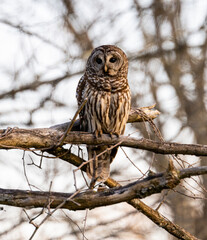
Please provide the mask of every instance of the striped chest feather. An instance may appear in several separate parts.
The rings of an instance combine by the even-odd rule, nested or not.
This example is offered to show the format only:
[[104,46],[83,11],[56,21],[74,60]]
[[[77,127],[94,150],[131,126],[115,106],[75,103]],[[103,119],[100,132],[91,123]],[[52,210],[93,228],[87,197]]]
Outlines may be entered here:
[[96,131],[106,133],[114,133],[119,135],[123,134],[125,127],[126,121],[127,123],[130,107],[130,92],[128,88],[121,92],[113,92],[115,93],[104,91],[98,91],[90,86],[85,88],[84,94],[84,98],[88,97],[88,101],[86,104],[84,109],[83,118],[88,127],[88,132],[94,132]]

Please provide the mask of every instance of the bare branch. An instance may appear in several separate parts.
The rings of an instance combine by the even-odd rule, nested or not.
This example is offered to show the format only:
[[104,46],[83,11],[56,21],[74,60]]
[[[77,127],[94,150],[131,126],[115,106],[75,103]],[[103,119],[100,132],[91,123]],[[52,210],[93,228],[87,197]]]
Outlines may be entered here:
[[153,58],[158,58],[162,57],[166,55],[167,56],[172,55],[174,52],[179,53],[182,51],[190,49],[197,49],[202,48],[206,46],[206,40],[203,44],[199,44],[194,46],[191,46],[181,42],[179,43],[177,43],[176,47],[175,47],[171,49],[159,49],[152,51],[143,51],[138,54],[130,56],[129,55],[129,60],[133,60],[131,61],[137,60],[144,61],[148,61]]
[[192,235],[184,229],[179,226],[180,225],[175,224],[162,215],[157,211],[151,208],[145,204],[145,203],[138,199],[134,199],[129,202],[130,206],[131,205],[150,219],[157,225],[160,227],[161,227],[167,231],[178,239],[185,240],[198,240],[197,238]]
[[[70,132],[65,139],[65,143],[94,145],[112,145],[119,144],[119,146],[123,146],[128,147],[146,150],[161,154],[181,154],[186,155],[207,156],[207,146],[198,144],[183,144],[167,142],[159,142],[147,139],[138,139],[130,137],[124,136],[116,137],[112,138],[105,134],[98,138],[94,138],[93,134],[82,132]],[[42,150],[46,150],[54,147],[60,138],[62,136],[63,132],[56,129],[48,128],[26,129],[12,128],[9,130],[0,130],[0,149],[22,149],[27,150],[31,149]]]
[[2,23],[15,29],[29,36],[34,37],[35,37],[48,44],[49,44],[54,47],[58,49],[64,53],[66,52],[63,48],[58,45],[53,41],[53,42],[34,32],[27,30],[23,25],[19,23],[20,24],[15,24],[9,21],[4,19],[0,19],[0,23]]
[[31,83],[23,85],[18,88],[10,90],[11,91],[4,92],[0,94],[0,99],[5,98],[14,97],[15,94],[19,92],[22,92],[28,90],[35,90],[39,87],[43,85],[49,84],[54,86],[55,85],[67,78],[77,75],[83,72],[81,71],[82,72],[70,73],[66,73],[65,75],[55,78],[51,80],[42,80],[42,81],[38,79]]
[[135,198],[141,199],[156,193],[160,193],[164,189],[171,189],[178,185],[181,179],[188,177],[207,173],[207,167],[195,167],[197,168],[186,169],[178,171],[177,170],[177,174],[173,175],[172,172],[162,173],[155,174],[154,176],[150,176],[142,180],[139,180],[122,187],[118,187],[110,189],[105,190],[100,192],[96,192],[92,190],[87,190],[74,196],[72,201],[69,199],[72,194],[64,193],[52,192],[30,191],[7,189],[0,189],[0,204],[9,205],[19,207],[32,207],[36,208],[41,207],[46,207],[50,203],[50,208],[55,208],[65,201],[65,204],[61,207],[66,209],[75,210],[79,210],[90,209],[98,207],[105,206],[127,201],[127,202]]

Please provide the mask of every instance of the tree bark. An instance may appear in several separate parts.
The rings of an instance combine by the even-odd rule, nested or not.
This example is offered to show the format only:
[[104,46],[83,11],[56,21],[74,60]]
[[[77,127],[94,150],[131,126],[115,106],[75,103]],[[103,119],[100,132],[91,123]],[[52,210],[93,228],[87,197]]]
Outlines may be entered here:
[[[183,144],[167,142],[160,142],[142,138],[143,139],[138,139],[130,137],[125,136],[115,137],[115,136],[111,138],[108,134],[103,134],[102,137],[95,138],[93,134],[82,132],[70,132],[65,139],[64,143],[78,144],[97,145],[115,145],[146,150],[156,153],[161,154],[181,154],[186,155],[207,156],[207,146],[198,144]],[[46,150],[55,147],[59,140],[62,136],[64,132],[57,130],[57,126],[55,129],[51,128],[24,129],[15,128],[11,128],[6,130],[0,130],[0,149],[22,149],[27,150],[31,149],[38,150]],[[61,130],[61,124],[60,127]]]
[[18,190],[10,189],[4,189],[0,188],[0,204],[9,205],[19,207],[33,208],[44,207],[48,206],[51,208],[55,208],[64,202],[66,203],[61,207],[71,210],[79,210],[92,209],[98,207],[116,204],[122,202],[126,202],[130,201],[135,198],[141,199],[154,194],[159,193],[164,189],[173,189],[179,184],[181,179],[187,178],[193,176],[202,175],[207,173],[207,167],[196,167],[192,168],[180,170],[176,170],[155,174],[144,179],[136,181],[127,185],[104,190],[99,192],[95,192],[94,190],[87,190],[83,192],[76,195],[67,193],[53,192],[31,191]]

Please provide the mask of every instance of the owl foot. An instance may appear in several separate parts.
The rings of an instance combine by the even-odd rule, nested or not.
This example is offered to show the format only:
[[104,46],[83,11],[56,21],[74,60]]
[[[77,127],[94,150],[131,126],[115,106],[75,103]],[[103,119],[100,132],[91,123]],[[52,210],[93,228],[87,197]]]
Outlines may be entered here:
[[111,138],[111,139],[116,138],[120,137],[119,136],[119,134],[115,133],[109,133],[109,134]]
[[94,135],[96,139],[97,139],[97,138],[102,136],[103,132],[102,130],[95,130]]

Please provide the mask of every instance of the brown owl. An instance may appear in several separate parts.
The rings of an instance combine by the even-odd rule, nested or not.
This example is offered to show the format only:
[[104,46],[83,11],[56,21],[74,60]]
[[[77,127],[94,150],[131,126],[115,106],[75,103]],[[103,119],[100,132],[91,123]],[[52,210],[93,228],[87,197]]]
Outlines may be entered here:
[[[104,45],[94,49],[89,57],[87,61],[86,70],[79,82],[77,89],[76,95],[79,107],[86,97],[88,99],[83,109],[80,113],[81,130],[88,132],[94,133],[96,137],[101,135],[103,133],[112,135],[114,134],[118,136],[124,133],[126,122],[127,122],[131,104],[131,97],[127,79],[128,67],[128,61],[124,52],[118,47],[111,45]],[[114,158],[117,152],[117,148],[106,150],[111,146],[102,146],[87,146],[89,163],[87,165],[87,175],[93,179],[91,183],[96,181],[105,182],[109,176],[110,170],[110,164]]]

